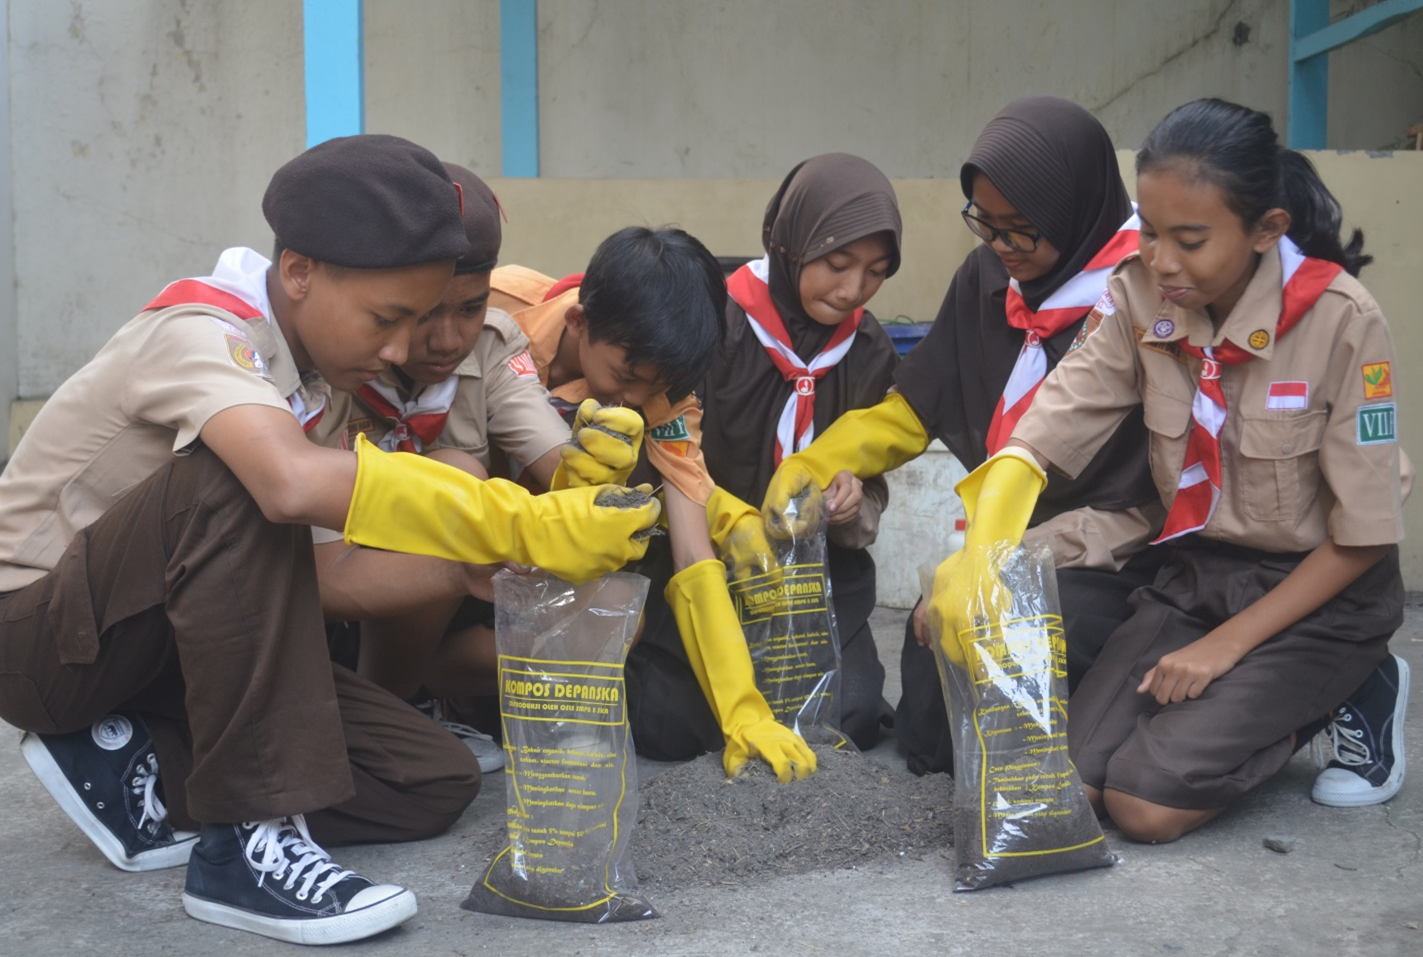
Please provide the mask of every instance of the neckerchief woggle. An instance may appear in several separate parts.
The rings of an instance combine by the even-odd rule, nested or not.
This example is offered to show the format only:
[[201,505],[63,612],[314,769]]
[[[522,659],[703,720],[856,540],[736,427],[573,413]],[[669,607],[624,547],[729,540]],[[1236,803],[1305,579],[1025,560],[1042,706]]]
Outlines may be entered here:
[[764,258],[741,266],[728,280],[728,293],[745,312],[752,330],[783,377],[793,388],[778,420],[773,464],[779,466],[785,455],[806,448],[814,439],[813,413],[816,385],[849,351],[864,314],[863,308],[856,310],[838,325],[824,348],[807,363],[796,356],[782,318],[773,303],[768,284],[769,258]]
[[[1192,402],[1192,421],[1176,495],[1168,512],[1162,532],[1152,545],[1203,529],[1213,517],[1221,496],[1222,466],[1220,435],[1228,410],[1221,379],[1223,367],[1240,365],[1256,357],[1228,340],[1215,347],[1196,347],[1183,338],[1178,344],[1185,353],[1201,360],[1197,391]],[[1282,268],[1281,311],[1275,327],[1275,338],[1278,342],[1309,311],[1341,270],[1340,264],[1305,256],[1288,237],[1282,237],[1278,243]]]

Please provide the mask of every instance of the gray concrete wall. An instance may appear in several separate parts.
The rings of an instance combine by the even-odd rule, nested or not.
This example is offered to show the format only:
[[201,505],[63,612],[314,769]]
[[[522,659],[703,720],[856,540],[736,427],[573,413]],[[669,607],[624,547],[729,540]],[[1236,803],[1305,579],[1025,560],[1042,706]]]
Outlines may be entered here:
[[[1283,129],[1287,98],[1288,0],[1199,0],[1171,3],[1130,0],[1021,0],[918,2],[907,0],[726,0],[672,4],[653,0],[539,0],[542,165],[545,176],[606,177],[776,177],[807,155],[842,149],[864,154],[896,178],[954,176],[978,131],[1005,102],[1025,94],[1050,92],[1075,100],[1100,117],[1120,148],[1135,148],[1166,111],[1188,99],[1213,94],[1269,111]],[[1382,148],[1392,145],[1409,125],[1423,120],[1423,17],[1417,16],[1331,56],[1330,148]],[[1334,2],[1336,18],[1363,4]]]
[[[18,325],[16,318],[14,237],[12,199],[14,194],[11,172],[11,119],[9,86],[7,82],[0,92],[0,436],[8,436],[10,424],[10,400],[19,394],[18,376],[19,372]],[[8,42],[0,42],[0,83],[8,79],[10,52]],[[0,24],[8,25],[10,0],[0,0]],[[8,457],[8,451],[0,459]]]
[[243,243],[265,248],[272,242],[258,203],[272,171],[304,146],[301,4],[272,0],[199,6],[187,0],[130,0],[126,2],[10,0],[9,29],[11,125],[19,396],[46,396],[101,346],[113,332],[173,277],[208,271],[223,245]]

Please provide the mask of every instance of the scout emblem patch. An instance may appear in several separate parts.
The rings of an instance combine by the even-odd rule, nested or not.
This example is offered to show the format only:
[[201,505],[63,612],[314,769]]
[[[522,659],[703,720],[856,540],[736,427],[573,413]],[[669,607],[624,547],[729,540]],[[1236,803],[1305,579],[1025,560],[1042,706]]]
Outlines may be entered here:
[[535,363],[529,351],[526,350],[508,359],[508,367],[515,376],[537,378],[538,374]]
[[647,437],[652,440],[658,442],[660,447],[667,452],[681,458],[686,458],[689,450],[690,434],[686,425],[685,416],[679,416],[675,419],[659,426],[651,428],[647,431]]
[[261,378],[271,381],[272,377],[267,369],[260,353],[244,336],[227,332],[225,338],[228,355],[234,365]]
[[1391,371],[1390,363],[1386,361],[1378,363],[1364,364],[1362,370],[1364,389],[1364,395],[1366,399],[1384,398],[1392,396]]
[[1158,338],[1166,338],[1172,335],[1175,331],[1174,322],[1169,319],[1162,318],[1157,320],[1152,327],[1152,334]]
[[1302,381],[1271,382],[1268,387],[1266,402],[1266,408],[1270,410],[1296,410],[1308,408],[1309,383]]
[[1396,403],[1383,403],[1381,404],[1359,407],[1357,411],[1357,444],[1361,446],[1379,444],[1387,444],[1396,442]]
[[1250,334],[1247,340],[1248,344],[1253,348],[1258,350],[1264,348],[1269,344],[1270,338],[1269,333],[1263,329],[1258,329]]

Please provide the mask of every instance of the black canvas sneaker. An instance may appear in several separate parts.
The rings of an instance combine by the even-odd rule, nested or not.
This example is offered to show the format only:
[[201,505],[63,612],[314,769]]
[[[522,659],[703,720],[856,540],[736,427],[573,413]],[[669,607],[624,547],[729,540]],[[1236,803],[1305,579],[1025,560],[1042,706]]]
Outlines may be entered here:
[[148,871],[185,864],[198,837],[194,832],[176,831],[166,822],[167,814],[159,793],[158,761],[147,726],[135,715],[113,713],[97,721],[89,728],[68,734],[51,735],[26,732],[21,739],[21,751],[32,770],[59,805],[115,866],[128,871]]
[[460,739],[474,755],[482,773],[486,774],[504,768],[506,761],[504,750],[491,736],[468,725],[446,719],[440,701],[422,691],[409,703]]
[[1311,796],[1316,803],[1337,807],[1360,807],[1382,803],[1394,797],[1402,787],[1405,773],[1404,725],[1409,689],[1409,665],[1402,659],[1390,653],[1360,689],[1333,712],[1329,733],[1336,756],[1315,780]]
[[197,919],[297,944],[334,944],[366,938],[401,924],[418,911],[414,893],[395,885],[379,885],[333,863],[329,854],[312,840],[302,815],[239,825],[204,825],[189,864],[183,901],[186,912]]

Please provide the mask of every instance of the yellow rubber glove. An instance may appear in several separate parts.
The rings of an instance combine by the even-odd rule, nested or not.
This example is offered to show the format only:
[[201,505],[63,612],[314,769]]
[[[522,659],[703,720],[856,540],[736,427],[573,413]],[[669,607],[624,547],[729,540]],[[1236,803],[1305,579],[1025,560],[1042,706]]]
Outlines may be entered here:
[[638,411],[624,407],[602,407],[596,399],[588,398],[580,405],[571,428],[573,442],[563,447],[551,486],[553,490],[611,484],[624,486],[637,462],[643,436],[644,422]]
[[[655,525],[661,506],[654,497],[613,486],[579,488],[535,496],[516,484],[498,479],[482,481],[460,470],[416,454],[382,452],[361,435],[357,440],[358,473],[345,524],[345,542],[393,551],[423,554],[472,564],[489,564],[507,560],[540,567],[572,582],[588,581],[644,556],[648,543],[636,534]],[[595,504],[598,497],[631,498],[632,507],[621,508]]]
[[[1002,628],[1011,612],[1013,596],[1000,577],[1003,565],[1020,543],[1037,500],[1048,479],[1029,451],[1011,446],[994,455],[958,483],[956,489],[963,500],[968,521],[964,548],[944,561],[936,571],[928,618],[946,654],[952,662],[981,676],[984,663],[994,654],[993,643],[1001,644]],[[988,643],[975,651],[974,644]]]
[[720,487],[715,487],[707,503],[708,532],[717,555],[725,562],[732,582],[740,582],[759,576],[771,574],[780,570],[775,551],[765,533],[761,512]]
[[[775,520],[773,516],[786,514],[793,501],[811,481],[824,490],[839,471],[847,470],[863,480],[894,469],[917,457],[927,449],[930,439],[917,415],[902,394],[891,393],[877,405],[848,412],[840,417],[805,449],[785,457],[770,481],[762,505],[763,516],[769,524]],[[795,524],[803,527],[809,524],[803,519]]]
[[762,694],[755,686],[753,665],[727,587],[724,567],[718,560],[708,559],[692,565],[673,576],[663,592],[674,614],[690,663],[727,743],[722,762],[728,777],[736,775],[751,758],[759,758],[771,766],[781,784],[806,777],[817,769],[815,754],[795,732],[776,721]]

